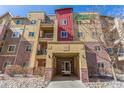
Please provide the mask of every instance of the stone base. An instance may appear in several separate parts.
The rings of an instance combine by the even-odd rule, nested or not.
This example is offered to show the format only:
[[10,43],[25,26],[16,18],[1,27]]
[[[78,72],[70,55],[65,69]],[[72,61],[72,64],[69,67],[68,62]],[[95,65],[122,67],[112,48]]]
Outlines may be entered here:
[[82,77],[80,78],[82,78],[82,82],[89,82],[88,69],[87,68],[83,68],[82,67],[81,72]]
[[51,68],[45,68],[45,80],[47,81],[51,81],[53,76],[53,69]]

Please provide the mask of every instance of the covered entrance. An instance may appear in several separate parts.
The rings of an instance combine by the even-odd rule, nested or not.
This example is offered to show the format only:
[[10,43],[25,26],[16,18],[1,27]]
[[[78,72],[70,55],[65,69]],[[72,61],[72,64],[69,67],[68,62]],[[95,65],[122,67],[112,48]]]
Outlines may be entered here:
[[79,67],[79,59],[78,55],[80,54],[76,53],[72,54],[74,53],[70,54],[72,53],[55,53],[53,54],[54,56],[54,77],[58,76],[56,77],[60,76],[58,77],[70,77],[75,76],[79,78],[79,72],[80,74],[79,70],[80,72]]
[[48,81],[52,80],[57,76],[61,76],[57,78],[64,80],[66,78],[62,79],[62,77],[69,77],[74,76],[81,80],[81,81],[85,82],[89,81],[88,74],[87,64],[85,54],[85,48],[82,42],[76,42],[78,41],[74,42],[75,41],[71,42],[49,42],[47,46],[47,54],[46,59],[45,76],[45,80],[49,80]]

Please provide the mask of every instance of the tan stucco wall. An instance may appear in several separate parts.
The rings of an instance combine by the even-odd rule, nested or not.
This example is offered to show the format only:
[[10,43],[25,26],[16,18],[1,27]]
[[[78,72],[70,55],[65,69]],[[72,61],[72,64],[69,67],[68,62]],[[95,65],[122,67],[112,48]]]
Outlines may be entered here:
[[[95,22],[93,23],[92,24],[91,20],[81,20],[80,19],[81,23],[83,24],[77,24],[77,22],[75,22],[80,20],[73,20],[75,21],[74,22],[74,32],[75,34],[74,39],[77,40],[87,42],[98,42],[98,37],[94,38],[93,37],[92,32],[96,32],[100,34],[102,33],[102,31],[100,21],[99,14],[98,13],[94,13],[91,12],[87,13],[76,13],[82,15],[86,14],[91,15],[89,14],[94,14],[95,15],[95,19],[91,19]],[[78,36],[78,32],[83,32],[84,33],[84,37],[79,38]]]
[[61,43],[63,42],[59,43],[49,43],[48,46],[47,54],[48,52],[46,59],[46,68],[53,68],[53,59],[54,53],[58,53],[59,55],[59,53],[64,55],[64,53],[69,53],[73,54],[74,52],[74,54],[78,53],[79,55],[79,67],[82,68],[87,68],[87,65],[85,57],[85,52],[84,45],[81,43],[71,43],[71,42],[67,44],[65,43]]
[[32,20],[37,20],[41,19],[44,20],[45,18],[45,12],[30,12],[29,14],[28,12],[28,17],[30,20],[34,19]]
[[[33,25],[27,25],[25,29],[25,31],[23,35],[23,41],[35,42],[34,43],[32,47],[32,51],[30,61],[30,67],[33,68],[35,64],[36,53],[37,53],[38,40],[40,28],[40,21],[37,21],[37,24]],[[29,32],[35,32],[35,36],[33,37],[29,37]]]

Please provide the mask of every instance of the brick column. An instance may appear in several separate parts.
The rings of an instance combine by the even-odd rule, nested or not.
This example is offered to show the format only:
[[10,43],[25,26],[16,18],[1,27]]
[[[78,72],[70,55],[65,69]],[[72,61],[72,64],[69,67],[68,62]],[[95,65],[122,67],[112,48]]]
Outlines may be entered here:
[[45,68],[45,80],[47,81],[51,81],[53,76],[53,69],[51,68]]
[[83,82],[89,82],[88,69],[86,68],[81,68],[82,81]]

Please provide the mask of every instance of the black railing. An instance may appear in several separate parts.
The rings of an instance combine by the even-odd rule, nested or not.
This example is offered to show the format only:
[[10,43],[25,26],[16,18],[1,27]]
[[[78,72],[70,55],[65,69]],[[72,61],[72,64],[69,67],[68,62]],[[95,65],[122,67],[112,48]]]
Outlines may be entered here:
[[45,20],[41,20],[41,23],[44,24],[53,24],[55,22],[52,20],[47,20],[49,21]]
[[37,55],[46,55],[47,53],[47,49],[41,49],[37,51]]

